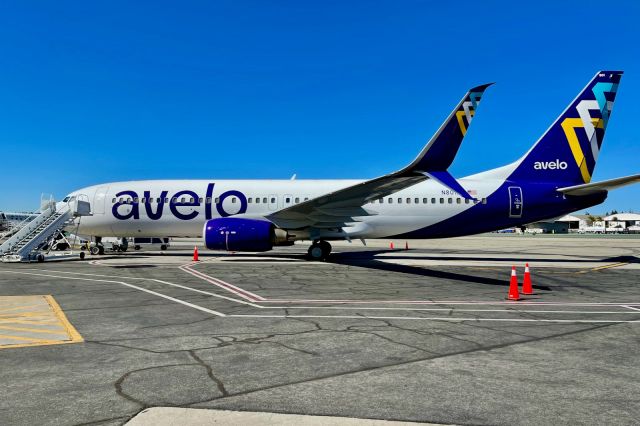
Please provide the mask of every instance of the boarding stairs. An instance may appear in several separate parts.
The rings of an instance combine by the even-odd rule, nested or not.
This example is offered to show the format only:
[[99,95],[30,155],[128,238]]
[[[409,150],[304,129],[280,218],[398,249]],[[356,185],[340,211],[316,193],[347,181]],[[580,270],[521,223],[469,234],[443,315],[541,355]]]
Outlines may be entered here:
[[17,231],[21,229],[29,222],[33,219],[35,215],[39,214],[39,211],[34,214],[30,214],[23,220],[19,222],[9,220],[5,220],[5,228],[0,234],[0,244],[9,237],[16,233]]
[[0,246],[0,254],[2,262],[28,262],[35,260],[42,262],[45,258],[42,252],[49,241],[66,227],[74,223],[78,217],[91,215],[89,202],[78,196],[56,203],[52,198],[41,203],[40,213],[1,245]]

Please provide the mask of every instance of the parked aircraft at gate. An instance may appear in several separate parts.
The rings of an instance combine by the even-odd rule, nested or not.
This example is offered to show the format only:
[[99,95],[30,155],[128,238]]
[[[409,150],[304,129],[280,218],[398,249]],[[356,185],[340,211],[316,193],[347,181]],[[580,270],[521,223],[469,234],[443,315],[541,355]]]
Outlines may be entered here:
[[413,162],[399,171],[370,180],[158,180],[107,183],[77,190],[68,196],[87,195],[92,203],[93,216],[80,218],[78,233],[95,236],[203,237],[207,248],[238,251],[264,251],[299,240],[313,241],[308,253],[311,259],[323,259],[331,252],[329,241],[374,238],[439,238],[475,234],[547,219],[599,204],[605,200],[609,190],[640,181],[640,174],[596,183],[590,182],[600,151],[622,73],[618,71],[600,71],[525,155],[511,164],[456,180],[448,172],[488,85],[477,86],[467,93]]

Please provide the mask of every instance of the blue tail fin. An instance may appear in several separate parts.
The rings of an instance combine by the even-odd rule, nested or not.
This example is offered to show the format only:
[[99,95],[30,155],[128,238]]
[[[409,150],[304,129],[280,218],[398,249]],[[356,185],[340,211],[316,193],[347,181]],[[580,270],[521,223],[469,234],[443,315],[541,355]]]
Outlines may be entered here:
[[600,150],[615,98],[622,71],[599,71],[577,97],[542,136],[525,156],[518,161],[518,165],[511,178],[545,182],[551,181],[570,184],[580,184],[590,182]]

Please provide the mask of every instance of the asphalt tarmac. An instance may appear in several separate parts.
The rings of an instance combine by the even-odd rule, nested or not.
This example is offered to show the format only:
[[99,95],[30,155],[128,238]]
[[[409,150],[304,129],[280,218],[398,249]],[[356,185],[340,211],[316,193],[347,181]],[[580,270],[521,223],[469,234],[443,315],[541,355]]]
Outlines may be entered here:
[[[306,262],[306,246],[298,245],[260,254],[231,254],[200,251],[200,262],[191,262],[191,249],[175,247],[167,252],[137,252],[88,258],[84,261],[49,262],[41,264],[0,264],[0,333],[7,345],[0,347],[0,424],[123,424],[148,407],[178,407],[455,424],[638,424],[640,406],[640,239],[507,237],[485,236],[410,243],[410,250],[389,250],[387,241],[371,242],[368,247],[338,243],[328,262]],[[40,296],[51,295],[78,336],[67,344],[38,343],[36,326],[56,319],[33,318],[27,305],[12,310],[2,296]],[[525,261],[531,265],[534,293],[517,302],[506,301],[511,265],[517,266],[520,281]]]

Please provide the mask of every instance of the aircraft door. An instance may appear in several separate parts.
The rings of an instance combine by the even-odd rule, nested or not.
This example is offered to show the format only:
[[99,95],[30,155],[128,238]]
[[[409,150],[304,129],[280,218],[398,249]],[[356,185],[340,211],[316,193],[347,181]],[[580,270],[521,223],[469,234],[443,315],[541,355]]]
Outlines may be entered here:
[[508,187],[510,204],[509,217],[512,218],[521,218],[523,210],[523,196],[521,187]]
[[107,186],[102,186],[97,188],[95,193],[91,210],[93,214],[101,214],[101,215],[105,213],[105,207],[106,199],[109,187]]

